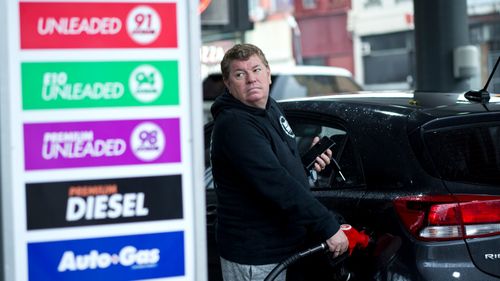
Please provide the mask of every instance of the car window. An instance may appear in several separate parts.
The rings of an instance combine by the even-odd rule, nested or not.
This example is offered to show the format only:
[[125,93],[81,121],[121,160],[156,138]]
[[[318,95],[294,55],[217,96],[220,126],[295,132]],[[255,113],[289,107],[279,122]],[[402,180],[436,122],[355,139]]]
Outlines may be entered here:
[[443,179],[452,181],[487,184],[498,184],[500,181],[500,124],[496,123],[487,123],[481,126],[476,125],[437,129],[426,132],[424,138],[434,165],[437,171]]
[[298,98],[307,96],[307,88],[303,85],[298,82],[293,76],[287,75],[280,75],[279,77],[275,77],[272,81],[273,88],[271,94],[274,99],[279,100],[287,98],[294,97]]
[[294,116],[287,115],[287,118],[295,134],[300,155],[304,155],[311,146],[313,138],[317,136],[321,137],[325,136],[332,137],[336,143],[332,150],[334,159],[338,165],[332,162],[325,170],[317,174],[317,180],[310,182],[312,189],[336,189],[357,188],[364,185],[364,179],[360,159],[354,149],[348,133],[343,127],[332,122],[328,122],[324,120],[308,119],[303,116]]
[[358,91],[362,88],[354,82],[350,77],[330,75],[292,75],[284,74],[278,76],[273,82],[274,86],[270,94],[277,100],[291,98],[297,98],[318,96],[336,94],[340,93]]
[[350,77],[338,76],[336,78],[336,84],[338,87],[337,91],[340,93],[345,92],[361,91],[362,89],[359,85],[354,82]]

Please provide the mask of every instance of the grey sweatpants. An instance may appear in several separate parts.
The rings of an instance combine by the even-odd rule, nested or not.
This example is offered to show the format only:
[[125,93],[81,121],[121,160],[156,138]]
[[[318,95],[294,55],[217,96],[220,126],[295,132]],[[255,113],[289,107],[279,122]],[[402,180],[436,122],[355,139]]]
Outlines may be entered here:
[[[223,279],[225,281],[263,281],[266,276],[277,266],[277,264],[255,265],[248,265],[240,264],[233,262],[227,260],[221,257],[221,264]],[[275,281],[286,281],[286,270],[280,273],[280,275],[275,278]]]

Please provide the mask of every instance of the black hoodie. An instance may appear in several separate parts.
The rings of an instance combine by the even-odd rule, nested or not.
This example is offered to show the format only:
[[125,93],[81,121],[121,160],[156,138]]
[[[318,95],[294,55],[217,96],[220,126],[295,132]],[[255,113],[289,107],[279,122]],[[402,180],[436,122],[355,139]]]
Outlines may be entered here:
[[276,102],[270,96],[265,109],[246,106],[227,92],[217,98],[211,108],[215,123],[212,136],[211,151],[212,170],[215,183],[218,203],[218,221],[216,237],[220,255],[225,259],[242,264],[258,265],[276,263],[296,252],[306,239],[309,232],[325,241],[338,231],[339,225],[327,209],[311,195],[305,170],[300,160],[293,132]]

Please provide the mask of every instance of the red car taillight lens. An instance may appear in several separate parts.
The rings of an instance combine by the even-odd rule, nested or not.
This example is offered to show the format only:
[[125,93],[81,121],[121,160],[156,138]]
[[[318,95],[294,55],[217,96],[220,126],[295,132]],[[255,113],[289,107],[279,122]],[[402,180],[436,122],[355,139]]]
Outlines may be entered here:
[[409,232],[418,239],[425,240],[449,240],[480,237],[500,234],[500,196],[464,195],[449,196],[445,195],[429,195],[425,196],[417,196],[399,197],[394,200],[394,206],[403,223]]

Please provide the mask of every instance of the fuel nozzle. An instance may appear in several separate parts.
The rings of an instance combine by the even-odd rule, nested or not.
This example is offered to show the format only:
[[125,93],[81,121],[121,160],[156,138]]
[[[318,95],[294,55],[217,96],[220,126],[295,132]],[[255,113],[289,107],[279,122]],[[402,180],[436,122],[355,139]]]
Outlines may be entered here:
[[377,263],[379,268],[386,266],[396,255],[402,244],[402,241],[400,237],[387,233],[377,236],[371,236],[365,233],[365,231],[359,231],[348,224],[342,224],[341,229],[346,235],[349,242],[348,254],[350,257],[354,249],[362,250],[366,250],[369,255],[377,259]]
[[371,241],[371,239],[369,235],[368,235],[363,231],[359,231],[352,227],[351,225],[347,224],[342,224],[340,228],[344,233],[347,237],[349,242],[349,246],[348,251],[350,256],[351,255],[354,249],[366,249],[369,245]]

